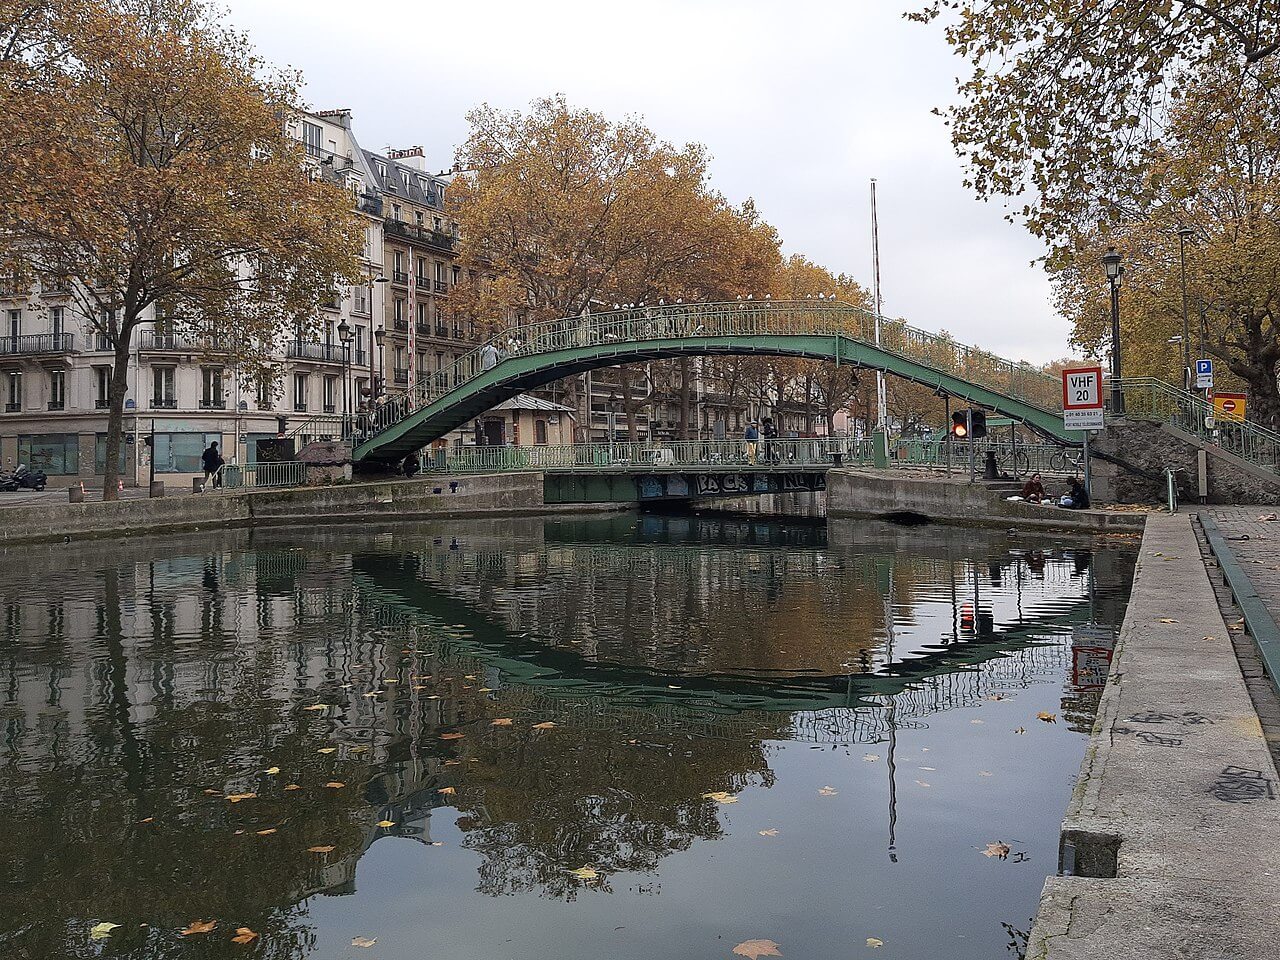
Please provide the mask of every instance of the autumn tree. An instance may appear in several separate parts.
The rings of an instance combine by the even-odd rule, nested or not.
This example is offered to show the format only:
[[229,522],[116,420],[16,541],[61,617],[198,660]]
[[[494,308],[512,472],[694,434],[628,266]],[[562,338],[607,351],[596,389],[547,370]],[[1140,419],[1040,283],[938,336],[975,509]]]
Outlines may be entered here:
[[[639,119],[612,122],[597,112],[571,107],[562,96],[535,101],[527,112],[505,112],[483,105],[467,115],[472,130],[456,156],[461,173],[452,182],[448,201],[461,233],[459,259],[468,277],[451,296],[451,309],[499,327],[510,318],[537,321],[608,309],[618,304],[731,297],[765,289],[778,261],[777,236],[749,203],[735,208],[709,186],[706,149],[693,143],[679,148],[660,140]],[[688,364],[677,361],[682,394],[687,395]],[[632,371],[623,371],[624,402],[630,404]],[[576,381],[565,383],[570,405],[579,405]]]
[[347,193],[306,173],[301,145],[288,136],[283,119],[298,107],[298,77],[268,70],[244,37],[221,24],[218,11],[203,0],[96,0],[90,3],[31,3],[47,14],[41,35],[18,52],[16,71],[34,79],[24,87],[9,88],[2,102],[7,114],[39,130],[38,148],[11,153],[0,210],[0,233],[9,241],[9,254],[44,287],[68,287],[93,330],[113,345],[114,361],[110,378],[105,497],[115,498],[130,350],[139,325],[158,314],[174,332],[189,332],[216,346],[220,358],[250,372],[268,367],[283,329],[309,327],[335,284],[359,280],[358,257],[363,235]]

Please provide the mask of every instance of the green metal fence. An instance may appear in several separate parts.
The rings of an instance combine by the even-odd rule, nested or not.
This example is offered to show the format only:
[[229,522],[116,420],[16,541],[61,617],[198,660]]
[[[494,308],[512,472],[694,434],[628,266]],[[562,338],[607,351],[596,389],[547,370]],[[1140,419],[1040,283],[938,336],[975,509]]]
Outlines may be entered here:
[[221,489],[228,490],[242,489],[299,486],[305,483],[306,464],[296,461],[273,462],[241,465],[235,464],[227,464],[222,468],[223,480]]

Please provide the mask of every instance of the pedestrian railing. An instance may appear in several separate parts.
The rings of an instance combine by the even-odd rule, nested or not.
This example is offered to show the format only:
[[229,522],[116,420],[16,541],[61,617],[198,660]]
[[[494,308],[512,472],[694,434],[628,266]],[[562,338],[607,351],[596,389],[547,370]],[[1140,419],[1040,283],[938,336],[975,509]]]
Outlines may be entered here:
[[929,368],[1048,411],[1061,410],[1061,382],[1029,364],[1011,361],[956,341],[947,335],[927,332],[898,321],[881,318],[877,337],[875,315],[868,311],[836,300],[772,301],[747,301],[734,302],[657,304],[510,327],[403,394],[390,399],[377,410],[353,422],[351,436],[358,442],[369,440],[417,410],[445,396],[509,358],[579,348],[619,348],[628,343],[678,339],[707,339],[750,336],[807,336],[838,337],[875,345],[882,352]]
[[280,462],[267,462],[241,465],[235,464],[225,464],[222,469],[223,478],[222,489],[227,490],[300,486],[304,484],[306,479],[306,464],[298,461],[284,461]]
[[1280,434],[1258,423],[1217,418],[1211,404],[1204,399],[1156,378],[1127,378],[1111,382],[1119,385],[1123,394],[1126,417],[1165,423],[1251,463],[1271,472],[1280,472]]
[[[1000,438],[989,437],[973,442],[974,461],[977,471],[983,471],[989,453],[994,454],[999,473],[1020,479],[1036,473],[1068,475],[1083,474],[1083,452],[1078,449],[1050,443],[1013,442]],[[969,468],[970,447],[966,440],[936,439],[901,439],[892,443],[890,449],[892,463],[899,466],[909,466],[967,472]]]

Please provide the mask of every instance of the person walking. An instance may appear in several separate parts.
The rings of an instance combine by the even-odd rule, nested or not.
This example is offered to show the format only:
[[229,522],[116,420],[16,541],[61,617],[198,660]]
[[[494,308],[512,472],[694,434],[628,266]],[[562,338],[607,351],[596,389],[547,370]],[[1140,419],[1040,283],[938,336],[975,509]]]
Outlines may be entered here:
[[487,342],[482,349],[481,354],[482,370],[487,371],[493,369],[497,364],[499,360],[499,354],[495,345],[491,342]]
[[207,489],[212,479],[215,490],[221,487],[221,471],[224,461],[218,449],[218,443],[214,440],[202,455],[202,465],[204,473],[204,479],[201,486],[201,493]]
[[755,464],[757,459],[757,452],[760,433],[756,421],[752,420],[748,425],[744,433],[747,461],[752,464]]

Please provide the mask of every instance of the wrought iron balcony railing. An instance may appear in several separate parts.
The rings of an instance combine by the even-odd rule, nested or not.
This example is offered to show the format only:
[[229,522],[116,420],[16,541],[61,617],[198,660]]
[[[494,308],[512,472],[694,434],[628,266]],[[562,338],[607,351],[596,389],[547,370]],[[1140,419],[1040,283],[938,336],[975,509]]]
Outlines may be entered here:
[[74,352],[74,335],[66,333],[56,333],[52,334],[35,334],[0,337],[0,355],[24,355]]
[[299,359],[343,363],[344,355],[341,343],[305,341],[295,341],[287,342],[286,349],[286,357],[290,359]]

